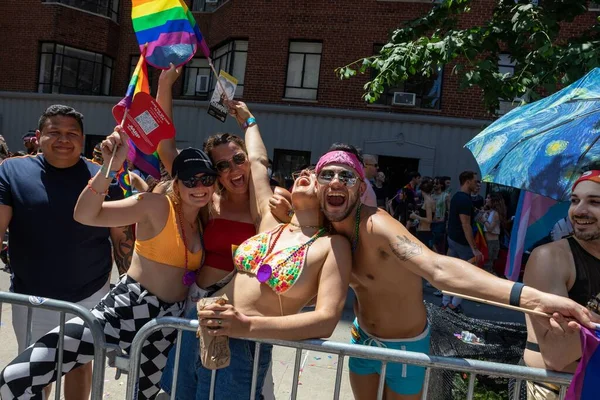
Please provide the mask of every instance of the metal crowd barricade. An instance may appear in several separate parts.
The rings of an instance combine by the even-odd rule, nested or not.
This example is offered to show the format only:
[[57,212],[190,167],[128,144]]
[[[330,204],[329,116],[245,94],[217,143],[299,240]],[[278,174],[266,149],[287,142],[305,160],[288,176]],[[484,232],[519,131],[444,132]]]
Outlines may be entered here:
[[[35,296],[31,296],[0,291],[0,322],[2,316],[1,311],[3,303],[19,305],[27,307],[27,317],[26,340],[27,347],[31,344],[31,336],[33,309],[35,308],[55,311],[60,313],[59,337],[57,361],[57,376],[62,376],[64,341],[64,331],[67,313],[79,317],[84,321],[91,332],[94,344],[94,352],[92,382],[91,400],[101,400],[103,397],[104,377],[105,373],[106,345],[103,329],[99,322],[89,310],[77,304]],[[55,400],[61,399],[61,379],[57,379],[55,390]]]
[[[467,400],[473,400],[476,375],[488,375],[499,377],[517,379],[512,400],[518,400],[522,381],[528,380],[553,383],[561,387],[560,400],[564,399],[568,385],[573,375],[522,366],[448,357],[432,356],[419,353],[375,347],[362,346],[319,340],[309,340],[296,342],[277,340],[255,340],[256,342],[250,400],[254,400],[254,395],[256,391],[259,356],[261,343],[292,348],[296,348],[296,352],[291,395],[292,400],[297,399],[299,374],[300,370],[302,350],[309,350],[339,355],[334,386],[334,399],[339,399],[344,358],[349,356],[369,359],[380,360],[382,364],[377,396],[378,400],[383,399],[386,366],[389,362],[417,365],[426,368],[425,381],[423,387],[422,399],[426,400],[428,395],[427,391],[432,369],[439,369],[470,373],[467,396]],[[173,328],[178,330],[171,400],[176,398],[176,386],[181,348],[181,336],[183,330],[196,332],[199,321],[172,317],[164,317],[150,321],[138,331],[132,343],[128,367],[127,400],[137,399],[137,386],[142,348],[147,338],[156,331],[167,328]],[[213,371],[209,396],[210,400],[214,400],[214,388],[217,371]]]

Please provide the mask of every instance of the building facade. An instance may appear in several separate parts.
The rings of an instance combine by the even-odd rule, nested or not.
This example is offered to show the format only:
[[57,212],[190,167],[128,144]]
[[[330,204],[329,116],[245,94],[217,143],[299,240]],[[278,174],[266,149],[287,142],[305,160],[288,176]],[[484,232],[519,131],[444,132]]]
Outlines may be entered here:
[[[354,143],[366,152],[378,155],[380,167],[399,184],[406,172],[417,169],[424,175],[448,175],[456,179],[463,169],[476,169],[476,162],[463,145],[493,119],[483,108],[478,90],[458,91],[458,80],[449,65],[430,79],[409,81],[396,88],[390,88],[377,104],[367,104],[362,100],[363,86],[369,79],[367,75],[341,81],[334,73],[335,69],[376,52],[387,41],[390,32],[403,22],[422,15],[432,8],[432,2],[402,0],[291,1],[287,0],[186,0],[210,46],[215,66],[235,76],[239,82],[235,97],[250,104],[257,117],[276,170],[286,176],[301,164],[312,163],[335,141]],[[49,104],[64,103],[78,107],[86,116],[87,151],[115,125],[110,110],[123,95],[140,52],[130,22],[131,2],[126,0],[4,0],[0,4],[0,28],[4,39],[0,55],[0,130],[14,151],[21,147],[20,137],[29,130],[35,130],[38,117]],[[230,120],[224,124],[207,115],[207,99],[216,85],[206,60],[198,53],[185,67],[174,89],[177,138],[182,146],[200,146],[210,134],[220,131],[236,132],[238,128]],[[464,16],[464,24],[482,23],[494,8],[495,0],[474,0],[472,12]],[[576,35],[577,28],[591,23],[597,15],[589,13],[566,30]],[[160,71],[149,68],[154,94]]]

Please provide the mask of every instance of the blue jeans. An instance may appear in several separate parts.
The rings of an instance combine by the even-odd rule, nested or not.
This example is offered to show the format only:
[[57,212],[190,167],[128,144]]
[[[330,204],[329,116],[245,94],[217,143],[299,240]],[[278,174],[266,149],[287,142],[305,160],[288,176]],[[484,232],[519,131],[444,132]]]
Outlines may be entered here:
[[[448,256],[453,257],[466,261],[470,260],[474,255],[472,250],[470,246],[461,244],[456,242],[449,238],[448,239],[448,243],[449,249]],[[442,301],[442,305],[446,306],[451,303],[453,307],[457,307],[461,304],[463,299],[459,297],[444,295]]]
[[[230,338],[229,343],[231,355],[230,365],[226,368],[217,370],[215,386],[215,399],[241,399],[250,398],[251,385],[255,346],[255,342]],[[211,376],[212,371],[203,367],[199,358],[199,342],[194,332],[184,331],[182,335],[180,360],[177,383],[177,400],[208,400],[209,396]],[[259,364],[255,399],[261,399],[265,376],[271,361],[272,345],[262,344],[260,348]],[[172,385],[175,353],[175,347],[170,353],[161,381],[161,386],[164,391],[170,394]],[[197,318],[197,311],[193,308],[185,317],[192,319]]]

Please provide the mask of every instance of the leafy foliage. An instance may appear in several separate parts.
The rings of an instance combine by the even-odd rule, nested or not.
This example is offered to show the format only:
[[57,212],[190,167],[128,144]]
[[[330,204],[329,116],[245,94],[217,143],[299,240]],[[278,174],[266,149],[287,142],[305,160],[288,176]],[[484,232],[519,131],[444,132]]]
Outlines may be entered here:
[[[498,0],[490,19],[480,26],[459,28],[460,17],[471,11],[471,0],[444,0],[424,16],[408,22],[393,32],[389,42],[383,47],[378,55],[361,59],[335,70],[341,79],[349,79],[357,74],[375,70],[375,77],[365,85],[364,99],[369,102],[375,102],[386,89],[415,76],[427,78],[446,65],[453,65],[452,72],[460,76],[461,89],[475,87],[482,89],[484,105],[493,114],[498,108],[500,100],[511,101],[518,97],[534,101],[544,93],[549,94],[578,79],[591,69],[600,65],[600,24],[597,18],[592,26],[583,27],[580,36],[565,39],[560,35],[564,24],[587,12],[588,1],[584,0],[539,0],[539,6],[523,0]],[[499,55],[503,53],[510,53],[511,61],[516,63],[514,74],[500,72],[498,68]]]

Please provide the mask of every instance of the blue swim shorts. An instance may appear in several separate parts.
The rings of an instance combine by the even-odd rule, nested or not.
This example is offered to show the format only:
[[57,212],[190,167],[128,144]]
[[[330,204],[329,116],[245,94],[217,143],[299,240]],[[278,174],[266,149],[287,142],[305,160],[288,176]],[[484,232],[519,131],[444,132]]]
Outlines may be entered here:
[[[423,332],[418,336],[413,338],[393,340],[391,339],[380,339],[369,334],[359,327],[357,319],[355,318],[351,331],[352,338],[350,343],[370,346],[374,346],[392,349],[424,353],[428,354],[430,349],[430,328],[428,323]],[[388,363],[386,371],[385,383],[393,392],[404,395],[412,395],[417,394],[421,391],[425,374],[425,368],[411,365],[395,363]],[[381,362],[376,360],[365,359],[350,357],[349,362],[349,368],[352,373],[359,375],[379,374],[381,369]]]

